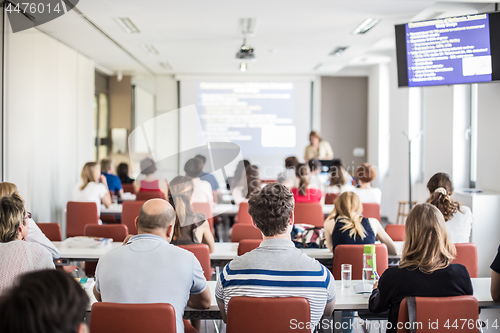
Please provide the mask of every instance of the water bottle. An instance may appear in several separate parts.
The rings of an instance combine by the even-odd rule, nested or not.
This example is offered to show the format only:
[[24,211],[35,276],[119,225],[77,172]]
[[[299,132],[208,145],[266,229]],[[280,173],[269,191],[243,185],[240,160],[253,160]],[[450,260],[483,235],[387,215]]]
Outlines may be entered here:
[[368,245],[364,245],[363,264],[363,273],[362,275],[363,283],[367,283],[374,284],[376,280],[375,271],[376,273],[376,262],[375,245],[370,244]]

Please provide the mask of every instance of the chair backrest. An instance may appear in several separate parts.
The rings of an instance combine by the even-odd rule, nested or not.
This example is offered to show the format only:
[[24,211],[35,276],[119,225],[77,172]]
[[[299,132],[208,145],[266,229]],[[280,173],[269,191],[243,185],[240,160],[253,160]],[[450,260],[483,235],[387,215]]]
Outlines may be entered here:
[[145,201],[124,201],[122,206],[122,210],[121,223],[127,226],[129,234],[137,235],[138,231],[135,225],[135,218],[138,217],[141,208]]
[[238,224],[234,224],[232,229],[231,236],[231,242],[239,242],[244,239],[257,239],[261,240],[263,239],[262,234],[258,228],[257,228],[252,224],[242,224],[236,223]]
[[263,241],[260,239],[243,239],[239,241],[239,243],[237,253],[238,257],[239,256],[251,251],[256,248],[260,246],[260,243]]
[[297,323],[310,323],[310,307],[307,299],[300,297],[285,297],[275,298],[253,297],[241,297],[233,297],[229,300],[227,316],[227,322],[226,333],[253,333],[257,332],[262,333],[311,332],[311,328],[306,325],[294,327],[292,319],[296,320]]
[[165,199],[165,196],[163,192],[158,190],[159,191],[140,191],[137,193],[136,194],[136,201],[146,201],[152,199],[160,198],[161,199]]
[[131,193],[135,194],[135,189],[134,184],[122,184],[122,186],[124,193]]
[[[415,297],[416,310],[415,327],[417,332],[427,333],[448,331],[455,322],[458,328],[452,327],[453,332],[478,332],[478,324],[479,313],[478,300],[473,296],[468,295],[464,296],[442,297]],[[405,323],[409,323],[408,306],[408,302],[405,298],[401,304],[398,316],[398,322]],[[409,333],[411,330],[403,329],[398,329],[397,333]],[[413,324],[407,324],[406,327],[409,327]]]
[[332,193],[327,193],[325,196],[325,204],[334,204],[339,195],[340,194]]
[[128,229],[126,225],[122,224],[117,224],[115,225],[89,225],[85,226],[84,234],[85,236],[98,237],[111,238],[117,242],[122,242],[128,235]]
[[363,208],[363,216],[367,218],[375,218],[379,221],[381,220],[380,207],[380,205],[376,203],[364,203],[362,204]]
[[99,219],[97,207],[95,202],[73,202],[71,201],[67,203],[66,228],[66,237],[84,236],[84,229],[85,225],[90,224],[96,225],[99,224]]
[[451,263],[456,263],[464,265],[467,269],[471,278],[478,278],[478,259],[477,248],[474,243],[458,243],[454,244],[457,252],[456,258]]
[[107,333],[111,332],[130,333],[144,332],[153,333],[176,333],[176,322],[175,309],[171,304],[163,303],[137,304],[114,303],[108,302],[97,302],[92,305],[90,321],[90,332],[95,333]]
[[62,237],[60,225],[57,223],[37,223],[37,225],[46,237],[51,241],[62,241]]
[[239,205],[238,212],[237,217],[238,215],[238,223],[247,224],[252,224],[252,220],[250,215],[248,212],[249,206],[248,202],[241,202]]
[[295,218],[294,222],[297,224],[309,224],[313,225],[317,227],[324,227],[324,216],[322,207],[320,203],[295,203],[294,214]]
[[213,235],[215,235],[215,233],[211,203],[207,202],[192,202],[191,205],[194,212],[204,214],[207,219],[208,222]]
[[[361,280],[362,278],[364,244],[354,245],[338,245],[335,247],[333,259],[333,267],[332,272],[336,280],[341,280],[341,264],[352,264],[352,280]],[[386,244],[375,244],[376,258],[376,266],[377,272],[380,277],[388,267],[388,250]]]
[[193,253],[200,263],[207,281],[211,281],[212,271],[210,257],[210,252],[209,248],[207,244],[190,244],[188,245],[179,245],[179,247],[183,248]]
[[405,231],[405,225],[395,224],[387,224],[385,228],[386,233],[390,236],[393,241],[404,241]]
[[263,184],[265,184],[274,183],[278,181],[274,179],[262,179],[259,181]]

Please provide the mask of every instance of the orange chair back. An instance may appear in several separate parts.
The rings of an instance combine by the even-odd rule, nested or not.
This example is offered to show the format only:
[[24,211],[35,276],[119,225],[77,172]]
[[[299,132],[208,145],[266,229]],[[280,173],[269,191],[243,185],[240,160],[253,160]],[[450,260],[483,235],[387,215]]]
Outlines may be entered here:
[[364,203],[362,204],[363,208],[363,217],[370,218],[375,218],[379,221],[381,220],[380,207],[380,205],[376,203]]
[[321,204],[319,203],[295,203],[294,214],[295,218],[294,222],[297,224],[310,224],[316,227],[324,227],[324,216]]
[[259,181],[263,184],[275,183],[277,181],[274,179],[262,179]]
[[325,196],[325,204],[334,204],[339,195],[340,194],[332,193],[327,193]]
[[259,247],[262,241],[261,239],[243,239],[239,241],[239,243],[237,253],[238,256],[240,256],[255,249],[255,248]]
[[[473,296],[467,295],[465,296],[441,297],[415,297],[416,311],[415,323],[422,323],[421,326],[414,326],[418,332],[427,333],[444,332],[450,329],[444,325],[452,326],[455,322],[459,328],[452,328],[453,332],[472,332],[477,333],[478,329],[477,324],[479,316],[478,300]],[[408,306],[407,299],[404,299],[401,304],[398,316],[398,322],[405,323],[409,323]],[[398,329],[397,333],[409,333],[410,329]],[[430,325],[437,322],[437,326]],[[469,327],[468,323],[472,323]]]
[[[361,280],[362,278],[364,244],[357,245],[337,245],[335,248],[333,258],[333,267],[332,272],[336,280],[341,280],[341,264],[352,264],[352,280]],[[386,244],[375,244],[376,258],[376,266],[377,272],[380,277],[388,267],[388,250]]]
[[84,235],[86,236],[95,237],[112,238],[116,242],[122,242],[128,235],[128,229],[126,225],[120,224],[114,225],[89,225],[85,226]]
[[62,235],[60,225],[57,223],[37,223],[37,225],[46,237],[51,241],[62,241]]
[[248,202],[242,202],[239,204],[238,215],[237,213],[238,219],[238,223],[247,224],[252,224],[252,220],[250,215],[248,212],[249,206]]
[[389,236],[390,236],[393,241],[404,241],[405,231],[405,225],[393,224],[388,224],[385,228],[385,230]]
[[208,222],[213,235],[215,235],[215,233],[212,210],[211,204],[208,202],[194,202],[191,204],[194,212],[204,214],[207,219]]
[[244,239],[256,239],[261,240],[263,239],[262,234],[258,228],[257,228],[252,224],[242,224],[236,223],[238,224],[234,224],[232,229],[231,236],[231,242],[239,242]]
[[122,207],[122,212],[121,223],[127,226],[129,234],[137,235],[138,231],[135,223],[135,218],[138,217],[141,208],[145,201],[124,201]]
[[226,333],[276,333],[297,332],[310,333],[311,329],[304,325],[303,329],[295,328],[291,323],[292,318],[298,321],[296,322],[310,323],[310,307],[307,299],[300,297],[285,297],[275,298],[253,297],[232,297],[229,302],[228,307]]
[[129,333],[145,332],[152,333],[176,333],[176,319],[174,307],[170,304],[162,303],[138,304],[131,304],[104,302],[97,302],[92,305],[90,321],[90,332],[95,333],[108,333],[112,332]]
[[478,259],[477,248],[474,243],[458,243],[454,244],[457,252],[456,258],[451,263],[456,263],[464,265],[467,269],[471,278],[478,278]]
[[134,184],[122,184],[122,186],[124,193],[131,193],[135,194],[135,189]]
[[136,194],[136,201],[146,201],[152,199],[160,198],[161,199],[165,199],[165,196],[163,192],[158,190],[159,191],[140,191],[137,193]]
[[200,263],[207,281],[210,281],[213,273],[213,269],[211,268],[210,253],[209,248],[207,244],[191,244],[187,245],[180,245],[178,246],[189,251],[193,253]]
[[85,225],[89,224],[98,225],[99,223],[99,218],[96,203],[92,202],[73,202],[71,201],[67,203],[66,230],[66,237],[84,236],[84,231]]

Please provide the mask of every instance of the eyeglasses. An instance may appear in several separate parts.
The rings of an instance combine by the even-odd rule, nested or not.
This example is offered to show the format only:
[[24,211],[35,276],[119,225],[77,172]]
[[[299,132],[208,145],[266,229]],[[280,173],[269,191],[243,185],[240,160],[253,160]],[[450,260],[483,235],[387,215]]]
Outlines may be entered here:
[[25,212],[25,216],[24,220],[29,219],[33,218],[32,217],[32,213],[30,212]]

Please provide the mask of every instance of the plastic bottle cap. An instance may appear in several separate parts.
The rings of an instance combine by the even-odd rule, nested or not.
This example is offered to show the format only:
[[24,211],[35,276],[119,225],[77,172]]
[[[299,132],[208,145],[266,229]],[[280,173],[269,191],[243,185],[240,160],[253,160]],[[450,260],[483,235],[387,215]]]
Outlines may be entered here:
[[364,245],[364,254],[371,255],[375,254],[375,245],[371,244],[367,244],[369,245]]

